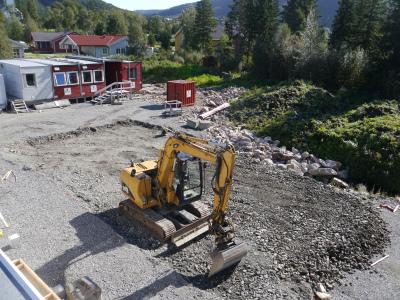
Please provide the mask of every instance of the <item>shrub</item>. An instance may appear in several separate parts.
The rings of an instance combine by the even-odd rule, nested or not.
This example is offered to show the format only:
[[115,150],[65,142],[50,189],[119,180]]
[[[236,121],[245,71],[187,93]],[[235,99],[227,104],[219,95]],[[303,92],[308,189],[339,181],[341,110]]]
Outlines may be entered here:
[[321,157],[339,160],[347,166],[352,180],[364,183],[371,187],[382,188],[389,192],[400,193],[400,127],[400,108],[398,102],[386,100],[364,103],[363,99],[351,98],[344,96],[334,96],[322,89],[298,80],[297,82],[255,90],[251,94],[232,104],[230,111],[231,118],[238,123],[244,123],[251,129],[255,130],[261,135],[268,135],[278,139],[287,146],[294,146],[300,149],[310,151]]

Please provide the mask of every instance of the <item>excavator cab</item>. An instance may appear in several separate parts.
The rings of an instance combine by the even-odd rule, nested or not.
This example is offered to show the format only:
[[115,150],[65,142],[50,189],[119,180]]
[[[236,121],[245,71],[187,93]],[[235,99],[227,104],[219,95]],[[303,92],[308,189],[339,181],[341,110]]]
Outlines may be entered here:
[[204,188],[204,165],[200,159],[191,156],[183,152],[177,154],[174,167],[174,172],[175,176],[174,181],[174,186],[176,193],[181,205],[186,205],[195,201],[200,200],[203,194]]

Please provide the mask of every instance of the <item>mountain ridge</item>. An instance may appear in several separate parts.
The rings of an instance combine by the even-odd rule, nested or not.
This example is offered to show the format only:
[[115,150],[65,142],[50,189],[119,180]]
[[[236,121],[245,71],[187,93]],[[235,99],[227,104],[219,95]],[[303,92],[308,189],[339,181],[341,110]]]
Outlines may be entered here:
[[[320,16],[320,21],[323,26],[330,27],[334,19],[338,6],[338,0],[318,0],[318,8]],[[191,6],[195,6],[196,2],[192,2],[165,9],[159,10],[155,9],[151,10],[136,10],[136,12],[145,16],[154,16],[158,15],[163,17],[174,18],[178,17],[184,10]],[[219,18],[227,16],[230,10],[230,6],[233,4],[233,0],[211,0],[214,10],[216,17]],[[287,0],[279,0],[281,7],[283,7],[287,2]]]

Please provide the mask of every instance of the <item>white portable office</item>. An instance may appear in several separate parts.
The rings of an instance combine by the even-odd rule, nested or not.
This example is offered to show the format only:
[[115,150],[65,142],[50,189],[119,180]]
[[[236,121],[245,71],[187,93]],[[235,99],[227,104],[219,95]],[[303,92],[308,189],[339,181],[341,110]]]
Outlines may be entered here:
[[20,99],[28,102],[32,102],[53,99],[53,92],[52,71],[50,66],[27,60],[19,59],[15,59],[11,60],[0,60],[0,72],[4,77],[5,86],[7,95],[15,99]]

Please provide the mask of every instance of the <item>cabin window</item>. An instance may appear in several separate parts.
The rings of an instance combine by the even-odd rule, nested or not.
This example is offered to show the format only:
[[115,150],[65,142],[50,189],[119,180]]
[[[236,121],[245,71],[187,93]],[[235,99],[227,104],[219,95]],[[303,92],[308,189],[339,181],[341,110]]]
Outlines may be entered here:
[[36,86],[36,81],[35,74],[25,74],[26,86],[28,87],[32,87]]
[[55,85],[58,86],[63,86],[67,85],[66,74],[63,72],[56,72],[58,73],[54,73],[54,77]]
[[130,68],[129,71],[129,79],[134,80],[136,80],[137,76],[137,72],[136,68]]
[[82,74],[82,83],[91,83],[93,82],[92,77],[92,71],[83,71]]
[[104,81],[103,76],[103,71],[101,70],[96,70],[92,71],[94,72],[94,82],[102,82]]
[[79,84],[78,73],[79,72],[70,72],[66,73],[68,74],[68,84],[71,85],[75,85]]

